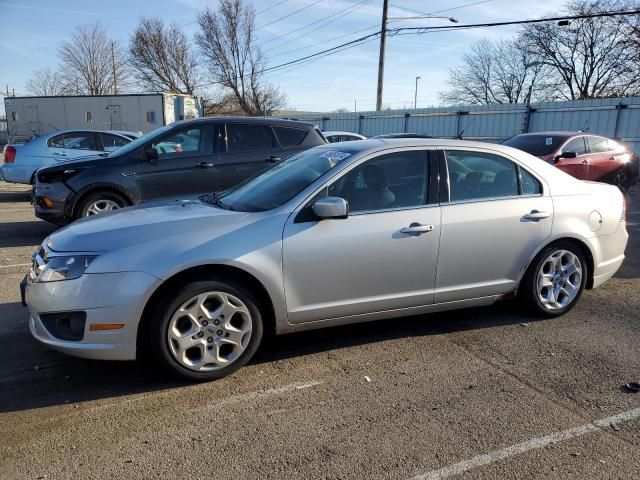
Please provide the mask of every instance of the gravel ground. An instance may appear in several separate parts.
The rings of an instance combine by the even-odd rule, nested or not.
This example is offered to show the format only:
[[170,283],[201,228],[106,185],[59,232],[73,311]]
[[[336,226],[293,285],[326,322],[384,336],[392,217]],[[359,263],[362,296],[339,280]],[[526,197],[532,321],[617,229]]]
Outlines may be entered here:
[[[252,363],[228,379],[205,384],[192,385],[162,382],[132,363],[94,362],[59,355],[36,343],[27,332],[27,311],[19,303],[18,286],[35,245],[56,228],[35,219],[28,201],[28,189],[0,183],[0,420],[0,478],[20,479],[206,477],[258,479],[309,478],[380,479],[434,478],[523,479],[628,479],[636,476],[640,465],[640,396],[622,388],[628,381],[640,381],[640,263],[640,185],[629,194],[629,243],[626,262],[616,277],[597,290],[586,292],[578,306],[562,318],[541,321],[524,315],[513,301],[490,307],[342,327],[269,339]],[[608,419],[594,428],[592,421]],[[608,418],[628,411],[627,416]]]

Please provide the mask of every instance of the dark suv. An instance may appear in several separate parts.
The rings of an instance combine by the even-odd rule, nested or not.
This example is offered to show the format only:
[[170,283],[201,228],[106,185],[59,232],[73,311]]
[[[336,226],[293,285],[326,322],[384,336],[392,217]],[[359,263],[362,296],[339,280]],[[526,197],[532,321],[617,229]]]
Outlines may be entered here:
[[178,122],[153,131],[110,154],[61,163],[37,170],[34,186],[34,204],[36,217],[62,225],[79,218],[165,197],[188,196],[222,191],[273,166],[283,158],[326,142],[321,133],[311,124],[270,118],[246,117],[209,117],[201,119]]

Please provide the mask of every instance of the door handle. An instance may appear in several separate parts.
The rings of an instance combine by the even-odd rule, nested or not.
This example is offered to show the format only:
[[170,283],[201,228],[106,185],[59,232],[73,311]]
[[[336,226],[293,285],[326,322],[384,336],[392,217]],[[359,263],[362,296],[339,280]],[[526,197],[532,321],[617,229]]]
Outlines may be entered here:
[[434,227],[433,225],[424,225],[413,222],[409,227],[405,227],[400,230],[401,233],[406,234],[413,235],[425,233],[433,231]]
[[281,161],[281,157],[273,156],[271,156],[264,161],[266,161],[270,163],[277,163]]
[[535,210],[533,210],[529,213],[524,215],[524,219],[529,220],[535,221],[547,218],[550,216],[550,212]]
[[204,169],[205,168],[209,168],[214,167],[214,164],[209,162],[202,162],[198,164],[199,167]]

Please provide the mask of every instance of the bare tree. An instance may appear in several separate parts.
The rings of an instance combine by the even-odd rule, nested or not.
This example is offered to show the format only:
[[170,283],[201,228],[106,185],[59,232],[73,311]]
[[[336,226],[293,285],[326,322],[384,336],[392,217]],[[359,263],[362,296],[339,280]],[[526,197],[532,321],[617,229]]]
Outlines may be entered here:
[[207,64],[212,80],[233,93],[239,106],[246,114],[255,115],[266,113],[279,108],[285,103],[285,98],[276,87],[264,81],[263,71],[265,66],[263,55],[255,40],[255,14],[252,6],[244,6],[242,0],[220,0],[216,11],[209,8],[198,14],[199,31],[194,37]]
[[59,53],[65,78],[70,90],[93,95],[115,94],[124,91],[129,85],[129,75],[126,55],[122,48],[109,38],[105,29],[99,22],[95,24],[76,27],[71,39],[63,43]]
[[194,95],[197,79],[197,61],[190,47],[187,37],[177,24],[173,23],[167,28],[159,18],[143,18],[130,38],[129,53],[132,65],[135,69],[135,76],[142,82],[150,86],[151,90]]
[[[559,27],[555,22],[532,24],[524,28],[523,36],[527,41],[526,48],[532,61],[549,67],[561,86],[558,92],[562,97],[571,100],[630,95],[639,91],[640,66],[636,51],[628,47],[628,30],[622,17],[601,17],[574,20],[567,26]],[[580,0],[569,3],[566,8],[569,14],[575,15],[624,10],[630,3],[616,0]]]
[[26,83],[26,88],[32,95],[41,96],[54,96],[66,94],[65,84],[60,73],[51,70],[48,67],[47,69],[39,70],[33,72],[33,76]]
[[525,101],[531,87],[537,99],[550,99],[548,86],[544,80],[544,66],[533,62],[522,47],[520,38],[512,40],[495,41],[484,39],[474,44],[469,52],[463,56],[462,65],[455,67],[450,70],[448,79],[449,89],[440,95],[444,102],[450,104],[488,104],[517,103]]

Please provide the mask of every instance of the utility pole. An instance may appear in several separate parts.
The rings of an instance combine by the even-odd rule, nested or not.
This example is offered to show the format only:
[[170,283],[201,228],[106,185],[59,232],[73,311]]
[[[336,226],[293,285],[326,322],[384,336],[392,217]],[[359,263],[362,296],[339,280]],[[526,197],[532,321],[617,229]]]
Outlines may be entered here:
[[377,92],[376,107],[376,111],[380,111],[382,107],[383,84],[386,38],[387,28],[388,6],[388,0],[383,0],[382,24],[380,34],[380,47],[378,71]]
[[415,80],[415,84],[414,103],[414,109],[418,108],[417,107],[417,98],[418,82],[421,78],[420,76],[416,76]]
[[116,95],[118,94],[117,85],[116,67],[115,62],[115,50],[114,43],[113,40],[111,44],[112,62],[113,78],[113,82],[114,94]]
[[358,100],[354,99],[354,112],[357,112],[357,101]]

